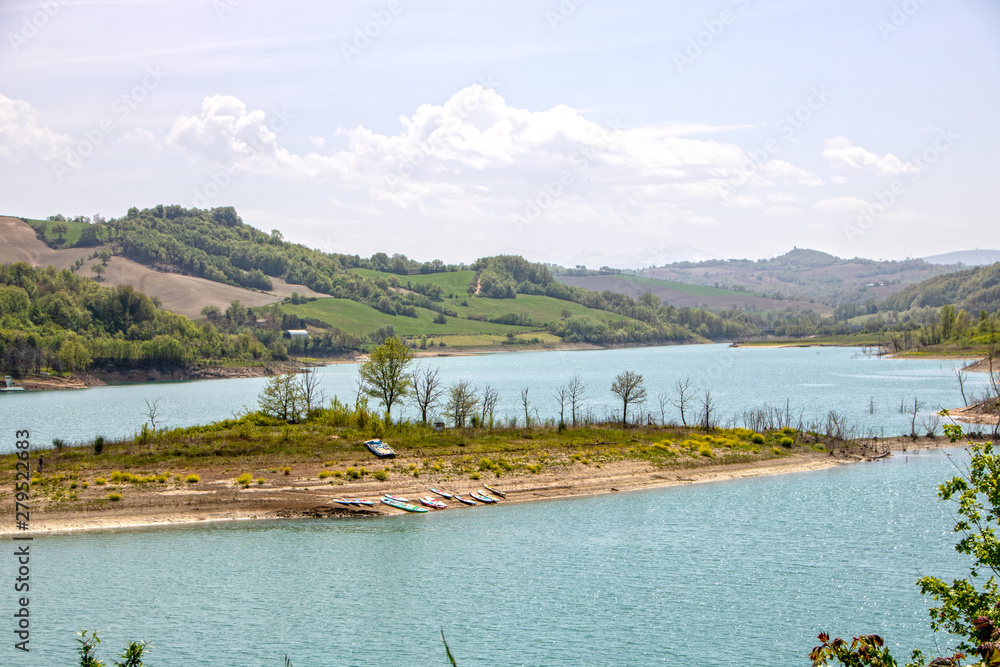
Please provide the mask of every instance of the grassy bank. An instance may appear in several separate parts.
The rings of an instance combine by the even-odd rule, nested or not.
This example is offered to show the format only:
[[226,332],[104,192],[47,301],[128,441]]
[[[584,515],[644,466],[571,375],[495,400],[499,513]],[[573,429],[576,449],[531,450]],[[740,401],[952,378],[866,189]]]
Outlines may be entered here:
[[[454,486],[573,470],[582,472],[625,461],[639,462],[657,469],[689,470],[707,466],[749,463],[793,456],[798,452],[824,451],[832,445],[820,436],[788,429],[761,434],[745,429],[711,429],[671,426],[622,427],[608,424],[560,428],[549,426],[445,429],[442,433],[418,424],[386,425],[379,419],[362,411],[332,408],[320,411],[306,424],[288,424],[256,413],[210,425],[153,432],[145,429],[134,438],[65,446],[44,452],[44,471],[33,473],[32,490],[36,509],[84,510],[115,506],[124,498],[143,492],[207,493],[250,488],[265,490],[300,484],[350,488],[352,482],[373,481],[396,483],[418,479],[423,483]],[[375,435],[385,438],[397,453],[396,459],[378,460],[360,444]],[[4,482],[14,484],[15,456],[1,457]]]

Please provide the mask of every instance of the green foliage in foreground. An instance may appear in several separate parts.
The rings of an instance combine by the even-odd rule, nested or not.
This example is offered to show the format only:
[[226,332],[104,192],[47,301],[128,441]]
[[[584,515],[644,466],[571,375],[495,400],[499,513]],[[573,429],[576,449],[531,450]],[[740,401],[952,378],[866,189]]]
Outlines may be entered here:
[[[965,665],[1000,667],[1000,605],[997,577],[1000,573],[1000,540],[996,533],[1000,520],[1000,454],[995,453],[992,443],[970,443],[968,450],[971,456],[969,467],[957,476],[939,486],[939,498],[956,502],[958,518],[953,531],[962,535],[955,548],[972,559],[968,579],[957,579],[949,583],[932,576],[922,577],[917,583],[922,593],[931,596],[938,605],[929,609],[932,630],[947,632],[960,638],[956,652],[949,656],[936,657],[928,663],[921,650],[914,650],[906,667],[954,667]],[[821,643],[809,653],[814,667],[838,663],[847,667],[895,667],[897,663],[879,636],[874,634],[857,637],[849,644],[841,638],[831,640],[825,632],[818,635]],[[943,427],[953,443],[965,436],[960,426],[952,424]],[[989,577],[980,584],[980,575]],[[967,652],[979,658],[967,656]]]

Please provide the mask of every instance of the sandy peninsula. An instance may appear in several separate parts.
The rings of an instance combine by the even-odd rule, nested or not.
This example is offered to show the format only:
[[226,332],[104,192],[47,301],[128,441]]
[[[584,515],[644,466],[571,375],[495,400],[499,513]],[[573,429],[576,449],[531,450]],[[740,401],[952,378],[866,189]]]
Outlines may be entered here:
[[[368,478],[353,481],[321,479],[322,465],[298,466],[290,473],[262,473],[263,484],[253,483],[247,488],[234,484],[232,471],[210,468],[190,472],[199,476],[199,482],[178,484],[165,488],[161,485],[126,486],[119,502],[108,502],[105,498],[111,485],[90,485],[83,495],[84,502],[71,507],[63,503],[43,500],[36,495],[31,501],[30,531],[17,531],[13,518],[0,527],[0,534],[36,535],[95,530],[132,529],[206,522],[300,518],[322,519],[356,517],[376,517],[404,513],[377,502],[385,492],[415,501],[432,487],[466,493],[481,487],[483,481],[507,493],[502,502],[524,502],[730,480],[788,473],[804,473],[846,464],[877,465],[879,460],[873,455],[837,455],[805,449],[788,456],[752,462],[678,469],[659,468],[640,461],[620,461],[598,466],[581,463],[536,474],[513,475],[476,481],[402,477],[385,481]],[[944,437],[884,440],[879,448],[899,452],[953,446]],[[335,498],[358,497],[376,501],[372,508],[350,508],[335,503]],[[488,506],[469,507],[450,500],[448,511],[490,511]]]

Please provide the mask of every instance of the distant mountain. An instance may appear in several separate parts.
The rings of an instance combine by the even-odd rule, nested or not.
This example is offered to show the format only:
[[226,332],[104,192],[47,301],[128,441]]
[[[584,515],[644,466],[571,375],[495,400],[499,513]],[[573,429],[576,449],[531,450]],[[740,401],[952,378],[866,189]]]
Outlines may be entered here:
[[792,298],[807,301],[814,300],[833,307],[843,303],[861,303],[870,299],[882,300],[912,284],[940,275],[956,271],[960,267],[928,263],[922,260],[880,261],[860,258],[844,259],[813,249],[796,248],[784,254],[770,259],[753,260],[739,259],[692,262],[678,262],[640,271],[640,276],[716,288],[737,290],[781,300]]
[[967,266],[986,266],[1000,261],[1000,250],[978,249],[974,250],[959,251],[925,257],[922,259],[926,262],[937,265],[950,265],[961,264]]

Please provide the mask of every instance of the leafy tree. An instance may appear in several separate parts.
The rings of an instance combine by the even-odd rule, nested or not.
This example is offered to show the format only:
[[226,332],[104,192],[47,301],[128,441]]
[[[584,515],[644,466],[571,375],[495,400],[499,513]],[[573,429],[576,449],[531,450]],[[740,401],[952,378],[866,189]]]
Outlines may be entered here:
[[467,417],[472,413],[478,402],[477,393],[468,381],[463,380],[448,388],[448,400],[446,404],[447,413],[452,417],[454,428],[463,428]]
[[105,271],[105,267],[101,264],[95,264],[91,266],[91,271],[97,275],[98,279],[100,279]]
[[621,399],[623,404],[622,421],[622,426],[627,426],[627,414],[629,405],[643,403],[646,399],[647,395],[647,391],[644,385],[644,380],[642,375],[629,371],[625,371],[616,376],[610,390]]
[[64,236],[68,231],[68,226],[63,222],[58,222],[50,226],[50,231],[58,235],[58,241],[60,244],[63,242]]
[[[963,536],[954,549],[972,558],[968,579],[955,579],[950,584],[934,576],[924,576],[916,582],[922,593],[931,596],[938,605],[929,609],[932,630],[948,632],[961,638],[955,654],[935,658],[928,663],[921,651],[915,650],[907,667],[945,667],[972,664],[984,667],[1000,667],[1000,629],[996,625],[1000,617],[1000,590],[996,581],[1000,573],[1000,540],[996,532],[1000,522],[1000,454],[994,453],[993,443],[969,443],[970,464],[959,475],[939,485],[939,499],[956,502],[957,520],[953,531]],[[814,648],[810,655],[814,667],[826,665],[831,661],[847,666],[893,667],[897,664],[876,634],[856,638],[850,646],[841,638],[831,641],[825,632],[818,636],[822,644]],[[953,444],[964,436],[961,426],[950,424],[943,428]],[[979,661],[964,664],[965,652],[977,654]],[[981,574],[989,574],[988,580],[980,581]]]
[[291,423],[299,422],[304,415],[306,406],[305,395],[293,371],[280,375],[272,376],[258,398],[259,409],[264,413]]
[[391,408],[396,401],[410,392],[413,381],[407,370],[413,359],[413,353],[398,337],[387,338],[382,344],[372,349],[368,360],[359,367],[361,384],[366,394],[381,401],[385,407],[387,418],[391,420]]
[[108,262],[112,256],[111,251],[107,248],[103,248],[98,252],[98,257],[101,261],[104,266],[107,266]]

